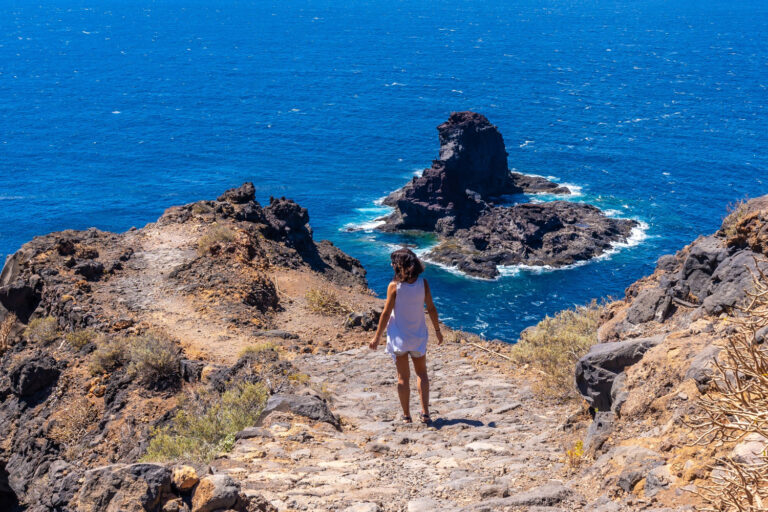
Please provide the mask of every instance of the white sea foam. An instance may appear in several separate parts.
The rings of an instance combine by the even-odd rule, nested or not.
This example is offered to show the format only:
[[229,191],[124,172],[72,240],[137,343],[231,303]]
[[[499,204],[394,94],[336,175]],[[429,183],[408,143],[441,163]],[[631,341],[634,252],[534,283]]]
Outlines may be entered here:
[[524,143],[520,144],[519,147],[522,148],[526,147],[530,144],[534,143],[536,141],[532,140],[525,140]]
[[343,226],[343,231],[364,231],[366,232],[374,230],[386,222],[380,219],[374,219],[376,220],[367,221],[356,223],[349,223]]

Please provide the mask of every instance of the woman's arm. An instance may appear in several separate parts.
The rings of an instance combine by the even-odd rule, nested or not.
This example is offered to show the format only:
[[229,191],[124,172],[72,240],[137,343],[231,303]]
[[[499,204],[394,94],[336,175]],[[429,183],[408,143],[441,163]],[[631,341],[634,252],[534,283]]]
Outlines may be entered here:
[[433,301],[430,289],[428,283],[426,279],[424,279],[425,296],[425,300],[427,311],[432,322],[434,327],[436,336],[438,341],[438,345],[443,344],[443,337],[441,331],[438,317],[438,313]]
[[388,287],[387,292],[387,297],[384,309],[381,315],[377,329],[373,339],[369,344],[370,349],[375,350],[379,343],[382,334],[388,323],[395,304],[397,285],[395,282],[391,282]]

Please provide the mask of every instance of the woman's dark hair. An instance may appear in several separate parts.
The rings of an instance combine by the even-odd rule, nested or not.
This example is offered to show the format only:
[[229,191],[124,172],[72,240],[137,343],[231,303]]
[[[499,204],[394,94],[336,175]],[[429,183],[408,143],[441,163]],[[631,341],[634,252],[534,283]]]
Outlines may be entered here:
[[397,282],[409,282],[415,280],[424,270],[424,266],[415,254],[409,249],[404,248],[394,251],[391,255],[391,259],[395,274],[394,279]]

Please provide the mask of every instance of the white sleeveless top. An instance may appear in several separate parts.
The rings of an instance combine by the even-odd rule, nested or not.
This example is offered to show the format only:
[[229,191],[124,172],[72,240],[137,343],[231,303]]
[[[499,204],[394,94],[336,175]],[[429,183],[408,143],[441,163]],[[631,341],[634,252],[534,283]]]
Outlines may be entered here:
[[425,295],[424,280],[420,276],[415,282],[410,284],[403,282],[397,283],[397,289],[394,308],[387,326],[387,341],[386,352],[393,355],[395,351],[401,352],[416,351],[426,354],[428,335],[424,311]]

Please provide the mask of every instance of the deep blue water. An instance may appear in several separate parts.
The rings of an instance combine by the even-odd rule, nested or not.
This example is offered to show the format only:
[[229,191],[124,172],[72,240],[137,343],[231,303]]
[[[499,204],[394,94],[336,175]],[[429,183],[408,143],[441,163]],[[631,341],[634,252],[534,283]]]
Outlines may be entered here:
[[491,282],[468,279],[430,265],[427,272],[444,319],[451,325],[509,340],[544,315],[597,297],[621,295],[627,285],[651,271],[657,258],[718,227],[729,203],[768,192],[768,3],[761,0],[723,1],[440,1],[161,1],[1,1],[0,13],[0,258],[35,235],[61,229],[90,227],[121,231],[153,221],[167,206],[215,196],[224,189],[252,179],[262,202],[272,195],[287,195],[308,207],[317,237],[329,238],[366,265],[372,287],[382,294],[390,277],[387,253],[397,238],[344,230],[344,226],[369,221],[377,214],[373,202],[402,184],[438,154],[437,127],[453,110],[476,109],[498,125],[506,141],[510,167],[581,187],[579,199],[647,223],[646,239],[605,259],[575,268],[541,273],[522,272]]

